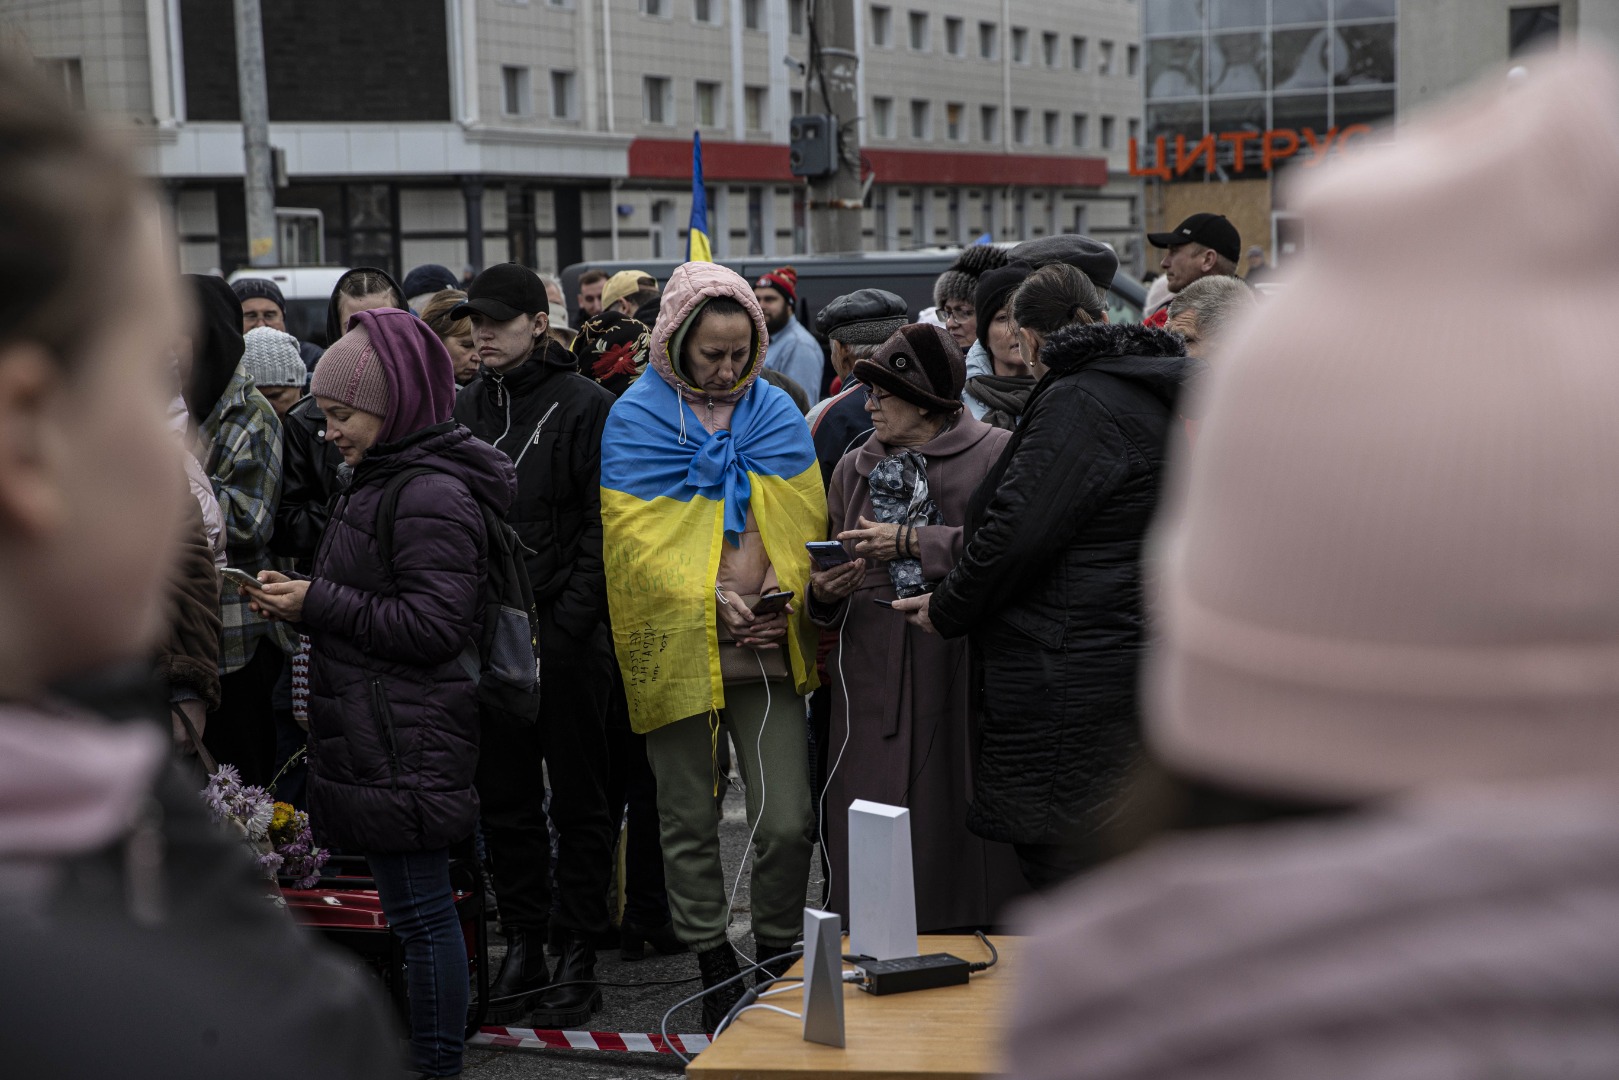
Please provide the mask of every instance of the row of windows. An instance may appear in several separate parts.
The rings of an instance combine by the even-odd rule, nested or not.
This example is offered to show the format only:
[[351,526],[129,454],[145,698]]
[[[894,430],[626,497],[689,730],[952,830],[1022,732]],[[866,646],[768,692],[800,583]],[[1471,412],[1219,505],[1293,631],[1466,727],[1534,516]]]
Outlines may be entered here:
[[[502,113],[513,118],[535,115],[531,69],[520,66],[502,66]],[[669,77],[647,76],[643,78],[643,119],[647,124],[672,125],[677,122],[673,96],[673,82]],[[728,125],[728,114],[724,103],[722,83],[699,80],[694,83],[695,123],[701,127],[719,127]],[[577,106],[576,75],[573,71],[553,70],[549,72],[550,101],[549,114],[552,119],[574,120],[578,119]],[[744,113],[747,129],[755,131],[768,130],[770,120],[768,87],[750,86],[744,88]],[[803,110],[802,92],[796,90],[791,93],[794,113]]]
[[[953,142],[977,141],[994,145],[1003,144],[1002,109],[995,105],[979,105],[975,117],[964,103],[945,103],[943,111],[943,139]],[[1037,142],[1048,147],[1062,146],[1064,133],[1063,114],[1055,110],[1037,112],[1025,107],[1011,109],[1011,142],[1017,145],[1033,145]],[[912,140],[931,141],[935,137],[934,102],[914,98],[909,103],[907,135]],[[878,138],[896,138],[894,98],[873,97],[871,102],[870,127],[872,136]],[[1090,115],[1083,113],[1073,113],[1068,116],[1067,132],[1069,145],[1081,149],[1092,148]],[[1098,116],[1096,147],[1106,150],[1115,149],[1118,137],[1118,118],[1111,115]],[[1128,138],[1139,138],[1139,120],[1129,118],[1126,129]]]
[[[729,6],[728,0],[691,0],[693,21],[714,26],[723,25],[723,10]],[[742,6],[744,28],[751,30],[766,30],[766,0],[743,0]],[[788,16],[789,32],[794,35],[804,35],[806,28],[806,0],[788,0]],[[674,14],[675,0],[639,0],[640,13],[649,17],[672,18]]]
[[1216,30],[1304,24],[1361,19],[1391,19],[1397,16],[1398,0],[1146,0],[1145,27],[1147,34],[1169,34],[1201,30],[1206,26]]
[[[1039,60],[1045,67],[1056,68],[1065,64],[1076,70],[1086,70],[1090,63],[1090,42],[1086,36],[1071,35],[1065,51],[1059,33],[1046,31],[1039,34]],[[1116,42],[1109,40],[1098,40],[1096,71],[1102,75],[1123,74],[1133,78],[1139,72],[1140,48],[1132,44],[1126,46],[1123,72],[1118,69]],[[931,13],[913,10],[907,13],[907,46],[913,52],[929,52],[934,48],[933,19]],[[870,9],[871,28],[870,44],[878,48],[894,48],[894,10],[888,6],[874,5]],[[967,56],[966,23],[961,17],[947,16],[942,19],[943,34],[942,49],[945,54],[956,57]],[[980,21],[976,27],[976,54],[980,59],[999,60],[1001,53],[1001,26],[996,22]],[[1011,59],[1014,63],[1033,64],[1031,49],[1033,39],[1027,27],[1012,27],[1009,34]]]
[[1279,91],[1299,91],[1335,87],[1394,85],[1397,74],[1396,24],[1391,22],[1249,31],[1150,39],[1147,43],[1146,95],[1152,99]]
[[[502,85],[502,111],[504,115],[516,117],[535,115],[531,68],[508,65],[501,67]],[[553,119],[568,120],[577,119],[576,75],[573,71],[554,70],[549,73],[550,101],[550,115]]]

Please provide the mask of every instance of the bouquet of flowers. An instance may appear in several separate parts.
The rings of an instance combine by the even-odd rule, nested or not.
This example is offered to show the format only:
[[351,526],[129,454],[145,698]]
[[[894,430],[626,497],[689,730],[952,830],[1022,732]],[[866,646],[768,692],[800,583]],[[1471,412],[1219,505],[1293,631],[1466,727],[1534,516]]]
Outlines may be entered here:
[[265,788],[243,784],[238,771],[231,765],[220,765],[201,794],[215,822],[237,831],[252,852],[261,871],[273,882],[280,875],[297,877],[296,888],[311,888],[319,879],[319,872],[330,854],[314,844],[307,815],[286,803],[275,802]]

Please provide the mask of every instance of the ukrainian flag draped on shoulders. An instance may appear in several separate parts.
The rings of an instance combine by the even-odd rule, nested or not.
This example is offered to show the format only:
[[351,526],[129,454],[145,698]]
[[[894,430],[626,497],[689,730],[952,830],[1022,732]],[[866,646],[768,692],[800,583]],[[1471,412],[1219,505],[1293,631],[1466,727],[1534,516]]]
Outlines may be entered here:
[[[613,406],[604,429],[601,465],[603,549],[613,634],[634,730],[643,733],[690,716],[711,714],[725,706],[720,663],[715,587],[723,544],[736,542],[751,510],[780,588],[796,594],[783,647],[797,694],[816,689],[815,648],[818,632],[805,615],[810,564],[805,542],[826,537],[827,510],[818,465],[805,421],[784,391],[757,380],[768,335],[750,287],[738,274],[716,264],[688,263],[677,269],[665,289],[662,313],[653,334],[650,364],[657,371],[637,380]],[[734,403],[728,428],[709,433],[676,383],[696,397],[702,393],[674,373],[669,340],[700,305],[715,296],[728,296],[744,304],[756,324],[757,349],[745,376],[729,394],[714,395],[716,402]]]

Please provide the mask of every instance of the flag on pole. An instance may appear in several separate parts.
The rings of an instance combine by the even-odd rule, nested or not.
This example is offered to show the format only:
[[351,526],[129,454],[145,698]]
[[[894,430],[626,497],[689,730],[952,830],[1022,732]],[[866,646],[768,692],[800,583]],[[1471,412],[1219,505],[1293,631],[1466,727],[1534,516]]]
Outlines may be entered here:
[[706,190],[704,182],[700,133],[694,132],[693,154],[692,207],[689,225],[687,261],[712,262],[712,250],[708,235],[708,224]]

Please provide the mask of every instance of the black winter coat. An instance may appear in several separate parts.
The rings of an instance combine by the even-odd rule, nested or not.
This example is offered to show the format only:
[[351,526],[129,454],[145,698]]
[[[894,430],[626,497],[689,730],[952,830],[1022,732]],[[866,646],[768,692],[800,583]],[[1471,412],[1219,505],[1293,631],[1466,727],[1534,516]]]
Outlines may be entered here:
[[530,552],[525,564],[541,618],[577,642],[596,637],[606,618],[599,474],[603,426],[614,399],[607,390],[575,370],[575,356],[549,341],[542,357],[532,357],[504,376],[485,369],[457,394],[454,418],[517,463],[517,498],[507,519]]
[[[309,815],[318,836],[335,848],[355,852],[407,852],[444,847],[472,835],[479,807],[473,788],[479,728],[474,684],[458,658],[481,627],[488,548],[480,502],[505,515],[516,490],[511,463],[459,425],[446,422],[374,450],[356,467],[320,545],[302,616],[311,639]],[[379,510],[388,478],[417,465],[439,471],[409,480],[400,492],[392,532],[392,564],[384,565],[378,551]]]
[[289,410],[283,422],[283,454],[282,485],[271,545],[273,554],[297,559],[300,569],[306,569],[313,557],[329,519],[332,499],[338,491],[337,475],[343,459],[335,446],[322,437],[325,421],[312,396],[305,396]]
[[1176,335],[1135,325],[1096,324],[1059,330],[1041,349],[1050,372],[1037,386],[1005,451],[968,503],[967,543],[962,560],[934,591],[930,619],[947,638],[971,632],[982,666],[982,731],[968,826],[987,840],[1057,844],[1083,838],[1108,819],[1141,748],[1136,683],[1144,636],[1141,560],[1143,541],[1155,511],[1177,392],[1193,366]]

